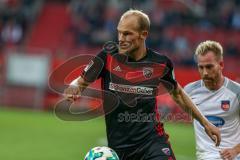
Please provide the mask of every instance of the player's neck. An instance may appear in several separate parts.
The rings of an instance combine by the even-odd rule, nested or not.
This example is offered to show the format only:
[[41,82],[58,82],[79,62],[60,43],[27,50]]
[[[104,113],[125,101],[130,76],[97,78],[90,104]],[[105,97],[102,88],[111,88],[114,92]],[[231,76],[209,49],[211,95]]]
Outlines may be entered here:
[[146,56],[147,52],[147,50],[145,46],[143,47],[141,47],[132,54],[131,57],[132,58],[136,61],[140,60]]
[[225,77],[224,79],[224,77],[221,73],[221,75],[216,87],[217,89],[221,88],[224,84]]

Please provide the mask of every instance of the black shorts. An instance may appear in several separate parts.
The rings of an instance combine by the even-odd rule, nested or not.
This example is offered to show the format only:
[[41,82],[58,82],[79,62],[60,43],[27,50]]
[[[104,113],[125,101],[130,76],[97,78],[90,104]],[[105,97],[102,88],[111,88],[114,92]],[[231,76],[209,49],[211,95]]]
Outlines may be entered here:
[[163,136],[159,137],[159,135],[157,138],[153,138],[150,140],[146,140],[145,143],[142,144],[137,147],[125,149],[117,150],[115,149],[120,159],[121,160],[176,160],[170,144],[168,141],[168,136]]

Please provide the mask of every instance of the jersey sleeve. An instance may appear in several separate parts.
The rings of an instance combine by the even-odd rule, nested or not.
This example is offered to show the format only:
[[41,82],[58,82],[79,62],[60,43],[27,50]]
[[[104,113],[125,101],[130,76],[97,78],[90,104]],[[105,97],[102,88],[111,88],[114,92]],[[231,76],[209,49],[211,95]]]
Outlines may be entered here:
[[189,94],[190,94],[190,93],[192,90],[191,84],[187,84],[187,85],[183,87],[185,88],[183,88],[186,93]]
[[92,58],[86,67],[85,67],[81,75],[81,76],[85,81],[90,83],[93,82],[103,76],[105,61],[106,57],[106,53],[103,51],[100,52],[100,53],[96,55],[93,59]]
[[192,82],[188,84],[184,87],[185,92],[189,95],[191,95],[193,91],[201,87],[201,80],[197,80],[199,81]]
[[177,82],[175,78],[175,75],[173,65],[170,59],[167,58],[166,65],[166,72],[165,74],[161,79],[169,83],[174,86],[174,89],[178,88],[177,87]]

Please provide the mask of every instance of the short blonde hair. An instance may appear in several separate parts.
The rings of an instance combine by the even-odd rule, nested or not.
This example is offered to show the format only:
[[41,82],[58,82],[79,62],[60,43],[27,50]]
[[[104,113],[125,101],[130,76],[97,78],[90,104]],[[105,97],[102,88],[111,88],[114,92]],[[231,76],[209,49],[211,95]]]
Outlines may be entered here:
[[195,53],[196,58],[199,55],[205,55],[208,51],[212,51],[214,53],[218,60],[222,60],[223,58],[223,49],[220,43],[215,41],[207,40],[208,41],[201,42],[197,47]]
[[125,18],[129,16],[133,16],[132,15],[137,17],[138,19],[139,30],[141,31],[145,30],[149,31],[150,29],[150,20],[147,14],[146,14],[140,10],[132,9],[130,9],[124,13],[123,14],[120,19],[120,21]]

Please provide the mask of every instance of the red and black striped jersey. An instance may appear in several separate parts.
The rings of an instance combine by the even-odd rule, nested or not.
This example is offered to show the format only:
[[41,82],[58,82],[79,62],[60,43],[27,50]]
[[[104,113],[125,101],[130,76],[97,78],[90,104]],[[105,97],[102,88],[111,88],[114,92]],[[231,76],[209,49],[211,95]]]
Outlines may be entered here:
[[137,146],[148,139],[156,136],[160,136],[164,135],[163,124],[159,121],[160,117],[157,110],[156,96],[170,91],[176,88],[177,83],[174,76],[173,64],[169,58],[150,49],[147,49],[147,54],[140,60],[136,61],[127,55],[119,54],[117,49],[113,51],[102,50],[89,64],[85,69],[82,75],[85,81],[92,82],[99,78],[102,78],[102,89],[106,92],[110,92],[115,95],[117,102],[115,106],[109,106],[107,102],[112,101],[112,99],[108,99],[108,97],[103,95],[103,102],[105,113],[106,128],[109,148],[118,149]]

